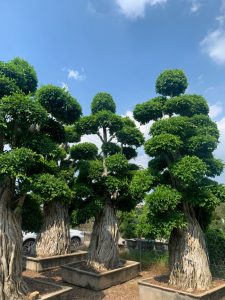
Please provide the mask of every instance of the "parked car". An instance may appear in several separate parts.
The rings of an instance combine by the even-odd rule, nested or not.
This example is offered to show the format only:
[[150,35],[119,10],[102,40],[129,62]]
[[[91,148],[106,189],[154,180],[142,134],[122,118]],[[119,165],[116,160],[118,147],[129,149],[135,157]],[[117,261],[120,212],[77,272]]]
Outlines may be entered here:
[[[23,232],[23,253],[26,257],[27,256],[34,254],[34,248],[37,235],[38,234],[33,232],[29,232],[27,233]],[[75,250],[79,246],[84,243],[84,236],[83,232],[74,229],[70,229],[71,247],[71,251]]]

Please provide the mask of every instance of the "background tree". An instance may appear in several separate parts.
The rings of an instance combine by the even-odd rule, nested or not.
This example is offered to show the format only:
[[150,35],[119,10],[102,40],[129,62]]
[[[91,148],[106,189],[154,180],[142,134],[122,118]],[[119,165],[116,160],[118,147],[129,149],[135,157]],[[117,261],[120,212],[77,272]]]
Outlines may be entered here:
[[77,124],[76,129],[79,134],[95,134],[99,137],[100,143],[100,150],[93,143],[83,143],[75,145],[70,149],[70,156],[73,161],[76,175],[74,182],[74,187],[76,190],[76,210],[72,218],[78,222],[82,222],[94,215],[95,220],[88,252],[88,256],[87,260],[88,264],[96,269],[113,269],[120,265],[117,246],[118,240],[118,230],[116,214],[116,209],[125,210],[131,210],[141,199],[144,194],[139,187],[145,185],[148,189],[151,176],[148,176],[148,172],[145,174],[148,182],[144,183],[140,181],[141,176],[136,165],[129,163],[129,160],[137,155],[136,148],[140,146],[143,142],[143,135],[136,127],[134,122],[128,118],[119,116],[115,113],[116,106],[110,94],[104,93],[99,93],[94,98],[91,104],[91,115],[81,118]]
[[187,88],[187,80],[185,74],[180,70],[168,70],[160,74],[156,82],[156,91],[163,95],[136,106],[134,112],[135,118],[143,124],[155,120],[150,129],[150,138],[145,144],[145,152],[152,158],[149,162],[149,169],[154,177],[154,182],[151,192],[146,198],[145,218],[148,222],[147,230],[149,234],[164,237],[170,235],[169,242],[169,283],[180,288],[192,290],[197,289],[208,289],[212,281],[204,235],[202,229],[206,227],[213,210],[224,197],[224,187],[212,179],[223,172],[223,163],[219,160],[214,158],[213,153],[217,146],[219,137],[219,133],[216,125],[208,116],[209,109],[206,101],[202,96],[194,95],[180,95]]
[[[23,60],[17,59],[15,64],[11,71],[11,62],[7,63],[0,63],[0,80],[1,84],[0,101],[0,275],[0,299],[5,300],[23,299],[27,291],[27,288],[22,278],[22,252],[21,215],[21,209],[26,197],[26,193],[30,190],[30,186],[34,173],[39,173],[48,167],[43,158],[28,148],[24,147],[22,140],[34,127],[42,125],[47,120],[47,114],[44,108],[38,103],[32,100],[27,94],[34,91],[37,85],[36,75],[34,69]],[[32,79],[32,88],[28,83],[27,77]],[[18,85],[15,78],[20,78],[21,82]],[[10,150],[6,151],[7,146]]]
[[[66,91],[59,87],[48,85],[38,89],[35,95],[35,99],[48,111],[48,120],[40,129],[40,139],[35,141],[31,140],[28,142],[34,144],[35,151],[40,151],[46,160],[55,161],[58,166],[54,174],[42,174],[36,177],[36,180],[33,186],[33,192],[40,203],[43,203],[43,222],[40,233],[37,237],[36,242],[36,256],[52,256],[70,253],[70,243],[68,207],[73,195],[68,185],[73,176],[71,169],[66,163],[67,152],[66,152],[68,142],[74,142],[78,139],[77,135],[72,137],[68,132],[71,124],[78,120],[81,114],[81,108],[77,101]],[[44,145],[40,144],[41,139]]]
[[[42,103],[41,99],[33,96],[37,85],[36,74],[33,68],[26,62],[20,59],[16,59],[8,63],[0,63],[0,82],[3,81],[5,89],[1,90],[0,109],[0,275],[0,299],[5,300],[11,300],[24,299],[27,292],[27,288],[22,277],[22,245],[21,216],[23,212],[23,207],[29,208],[29,205],[23,205],[29,200],[33,201],[35,195],[41,199],[51,200],[51,205],[59,197],[65,201],[72,196],[66,181],[66,177],[58,163],[66,156],[65,150],[59,147],[59,143],[65,142],[67,137],[71,139],[74,138],[64,127],[71,129],[67,126],[64,126],[63,121],[69,119],[68,123],[77,118],[81,112],[79,105],[67,92],[62,100],[55,103],[61,111],[61,116],[59,110],[57,115],[59,122],[54,115],[54,111],[51,110],[51,105],[47,106],[48,101]],[[54,106],[54,100],[58,99],[52,94],[51,102]],[[56,189],[54,194],[55,183],[62,190]],[[29,227],[30,223],[22,224]],[[38,209],[32,211],[33,215]],[[61,90],[61,95],[65,92]],[[32,196],[29,192],[33,191]]]

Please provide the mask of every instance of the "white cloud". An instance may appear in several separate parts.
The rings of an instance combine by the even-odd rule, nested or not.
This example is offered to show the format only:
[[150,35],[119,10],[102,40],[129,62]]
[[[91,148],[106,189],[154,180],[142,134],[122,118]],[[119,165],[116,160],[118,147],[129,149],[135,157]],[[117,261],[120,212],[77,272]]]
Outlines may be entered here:
[[148,5],[151,6],[153,6],[166,3],[168,1],[166,0],[115,0],[121,11],[127,18],[134,19],[141,17],[143,18],[145,14],[145,10]]
[[148,155],[144,153],[142,154],[138,153],[138,156],[134,159],[131,160],[131,163],[135,163],[136,165],[141,166],[144,168],[147,168],[148,167],[148,163],[150,159]]
[[209,32],[206,36],[201,42],[200,44],[202,48],[203,51],[208,54],[209,57],[215,62],[220,65],[225,64],[225,29],[224,25],[225,21],[225,0],[221,0],[220,14],[216,19],[219,23],[219,27],[214,30]]
[[130,119],[134,121],[136,125],[144,135],[144,138],[147,139],[149,138],[149,132],[150,128],[153,123],[153,121],[150,122],[144,125],[142,125],[137,121],[134,119],[133,114],[131,111],[127,111],[125,114],[125,116],[129,117]]
[[83,74],[82,74],[78,71],[76,70],[70,69],[66,70],[68,71],[68,79],[73,79],[78,81],[82,81],[86,79],[86,75],[84,73],[84,69],[82,67],[82,72]]
[[225,62],[225,31],[223,28],[219,28],[214,31],[210,32],[203,40],[201,43],[202,48],[204,52],[206,52],[211,59],[218,64],[224,64]]
[[220,139],[219,137],[220,142],[217,149],[216,149],[215,153],[215,157],[222,159],[224,162],[225,160],[225,150],[224,152],[225,144],[225,117],[223,118],[217,122],[217,125],[220,132]]
[[198,1],[200,0],[191,0],[191,9],[190,7],[191,12],[195,13],[196,12],[200,9],[201,5],[202,4]]
[[211,106],[210,107],[209,116],[214,119],[216,118],[222,113],[223,109],[221,105],[220,104],[216,104]]
[[99,137],[95,134],[90,134],[92,135],[85,135],[81,137],[81,141],[80,141],[81,143],[85,142],[94,143],[99,149],[101,148],[101,144],[102,144]]
[[61,83],[62,88],[66,90],[67,92],[69,89],[68,84],[64,82]]

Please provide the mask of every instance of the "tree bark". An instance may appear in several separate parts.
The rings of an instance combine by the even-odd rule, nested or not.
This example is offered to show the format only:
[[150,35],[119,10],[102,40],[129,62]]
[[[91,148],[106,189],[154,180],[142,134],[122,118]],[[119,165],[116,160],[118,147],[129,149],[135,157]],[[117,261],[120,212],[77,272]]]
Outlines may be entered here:
[[17,219],[11,210],[11,201],[13,193],[11,187],[11,182],[12,181],[8,180],[2,184],[0,188],[0,300],[20,300],[24,299],[28,292],[27,287],[22,277],[22,234],[21,227]]
[[169,242],[169,267],[170,271],[169,280],[169,284],[185,290],[191,291],[198,290],[205,290],[209,289],[212,284],[212,278],[211,273],[209,267],[209,262],[205,240],[204,235],[197,220],[196,219],[193,211],[186,207],[184,211],[187,221],[187,227],[183,229],[175,229],[172,233]]
[[42,229],[40,234],[38,234],[36,242],[36,255],[39,257],[45,257],[61,255],[70,253],[70,241],[69,222],[68,209],[58,201],[52,201],[44,205],[44,217]]
[[118,241],[119,235],[115,208],[112,205],[110,199],[105,205],[103,209],[95,218],[90,244],[88,249],[87,264],[92,267],[97,271],[113,269],[119,267],[120,263],[118,249]]

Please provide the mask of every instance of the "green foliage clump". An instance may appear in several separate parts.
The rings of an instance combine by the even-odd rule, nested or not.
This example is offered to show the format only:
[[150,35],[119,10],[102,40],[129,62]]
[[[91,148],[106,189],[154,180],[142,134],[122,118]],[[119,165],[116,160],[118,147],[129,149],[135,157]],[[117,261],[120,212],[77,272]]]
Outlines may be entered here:
[[65,181],[51,174],[42,174],[36,177],[33,186],[33,191],[35,195],[40,199],[38,200],[43,202],[43,203],[51,201],[59,201],[62,203],[68,204],[71,200],[73,196],[73,193],[69,188]]
[[0,62],[0,74],[9,78],[14,81],[17,87],[26,95],[27,95],[36,91],[37,85],[37,76],[35,71],[33,67],[26,61],[18,57],[17,57],[12,60],[6,63],[2,62]]
[[20,91],[19,87],[16,84],[14,80],[10,78],[0,74],[0,99],[5,96],[8,96],[17,93],[21,92]]
[[68,91],[66,91],[62,88],[56,86],[50,85],[40,87],[36,93],[36,97],[37,101],[39,101],[42,106],[57,119],[62,122],[66,124],[70,124],[73,123],[78,120],[81,115],[81,107],[75,98],[74,98],[70,95]]
[[165,185],[159,185],[155,188],[154,193],[150,193],[146,198],[147,205],[150,207],[151,211],[153,214],[164,213],[168,211],[172,212],[173,211],[174,211],[179,203],[181,203],[182,196],[177,190]]
[[209,108],[206,101],[202,96],[196,95],[184,95],[172,98],[171,98],[167,100],[164,108],[166,113],[170,115],[173,114],[178,114],[182,116],[185,116],[190,117],[196,115],[207,115],[209,112]]
[[111,95],[107,93],[103,92],[96,94],[91,104],[91,108],[92,114],[94,114],[101,111],[109,111],[113,113],[117,112],[116,111],[116,106],[114,101]]
[[177,96],[184,93],[188,85],[187,79],[186,76],[182,70],[175,69],[173,70],[166,70],[161,73],[158,77],[156,81],[156,92],[164,96],[170,96],[172,97]]
[[92,143],[86,142],[85,143],[81,143],[76,145],[73,145],[70,149],[70,155],[72,159],[77,160],[90,160],[96,158],[98,153],[98,149],[96,145]]
[[147,123],[151,120],[156,120],[162,117],[163,115],[163,109],[166,99],[167,98],[163,97],[159,96],[161,97],[157,97],[150,100],[141,104],[137,104],[133,112],[134,118],[142,124],[146,124]]
[[198,186],[202,184],[207,172],[207,166],[201,159],[196,156],[185,156],[180,160],[179,160],[170,168],[171,174],[181,182],[182,186],[184,185],[187,188],[192,188],[192,186]]
[[116,174],[119,176],[123,174],[125,172],[127,172],[128,166],[128,162],[126,158],[123,154],[117,153],[119,154],[110,155],[112,156],[107,157],[106,162],[106,166],[107,166],[110,173],[115,175]]
[[145,152],[150,156],[156,156],[162,154],[172,154],[170,155],[176,154],[176,152],[182,148],[183,144],[183,143],[179,137],[179,136],[174,135],[165,133],[153,137],[146,142],[144,148],[145,148]]

